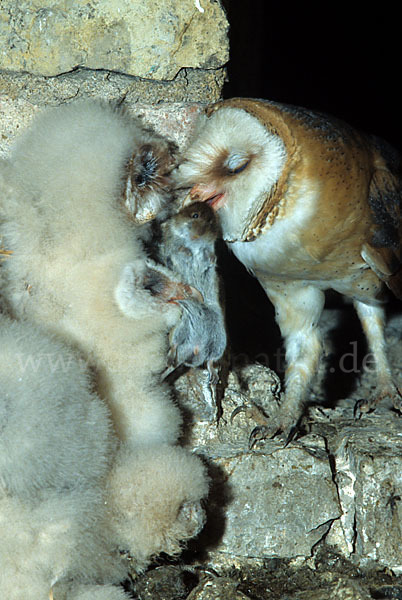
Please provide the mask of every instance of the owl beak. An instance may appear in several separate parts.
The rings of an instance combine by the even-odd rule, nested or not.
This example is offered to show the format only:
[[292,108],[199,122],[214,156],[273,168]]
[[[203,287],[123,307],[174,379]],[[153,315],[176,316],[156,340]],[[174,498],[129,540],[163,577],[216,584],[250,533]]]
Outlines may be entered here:
[[183,206],[186,206],[194,202],[206,202],[217,212],[223,205],[225,200],[224,197],[225,196],[224,192],[218,192],[215,187],[205,184],[196,184],[185,197],[183,201]]

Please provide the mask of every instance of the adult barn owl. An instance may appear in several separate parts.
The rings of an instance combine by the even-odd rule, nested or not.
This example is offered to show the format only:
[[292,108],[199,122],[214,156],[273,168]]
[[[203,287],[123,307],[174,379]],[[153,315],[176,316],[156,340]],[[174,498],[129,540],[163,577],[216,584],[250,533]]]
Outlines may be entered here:
[[258,279],[276,310],[276,318],[285,341],[287,366],[285,378],[285,393],[278,411],[270,420],[265,433],[290,432],[302,414],[308,386],[317,368],[321,353],[321,339],[318,323],[324,304],[324,290],[331,288],[352,299],[361,321],[376,362],[378,386],[376,395],[359,408],[359,412],[374,407],[382,398],[390,397],[396,410],[402,411],[401,394],[393,381],[385,350],[384,330],[384,313],[380,298],[384,282],[398,297],[402,297],[401,246],[401,181],[398,171],[400,165],[397,153],[382,141],[359,133],[343,122],[308,110],[261,100],[235,98],[215,104],[208,109],[198,132],[177,172],[178,187],[192,187],[187,201],[206,201],[218,212],[225,240],[236,256]]

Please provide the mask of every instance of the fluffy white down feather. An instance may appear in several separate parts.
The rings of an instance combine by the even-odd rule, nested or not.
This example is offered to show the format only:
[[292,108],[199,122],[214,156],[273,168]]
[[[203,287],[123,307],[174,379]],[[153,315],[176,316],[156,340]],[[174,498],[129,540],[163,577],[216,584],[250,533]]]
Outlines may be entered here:
[[93,581],[119,581],[127,571],[115,550],[116,546],[105,530],[105,485],[115,458],[117,439],[112,430],[109,412],[104,402],[92,392],[89,375],[82,360],[59,340],[43,334],[39,328],[26,322],[15,322],[0,314],[0,597],[9,599],[20,598],[23,590],[25,598],[35,600],[46,596],[54,583],[68,577]]
[[[126,552],[132,559],[131,567],[141,570],[146,567],[151,557],[163,551],[174,555],[181,550],[181,542],[196,535],[205,521],[198,501],[208,492],[204,469],[199,459],[181,448],[164,444],[135,450],[122,442],[118,448],[105,403],[92,392],[89,374],[83,361],[57,338],[43,333],[38,327],[27,322],[16,322],[0,314],[0,540],[0,598],[19,599],[23,590],[25,600],[40,600],[55,585],[65,581],[118,583],[126,576],[128,564],[125,558]],[[94,598],[108,597],[100,591]]]
[[115,586],[100,586],[89,585],[85,586],[80,586],[72,591],[66,596],[66,600],[127,600],[130,598],[122,589]]
[[[29,477],[21,470],[11,475],[7,462],[12,456],[23,465],[24,453],[9,437],[2,478],[1,521],[3,527],[0,589],[4,589],[4,597],[26,599],[39,600],[47,586],[68,573],[83,579],[117,583],[122,570],[110,551],[109,558],[101,559],[104,546],[127,551],[139,570],[159,551],[178,552],[181,542],[197,533],[204,522],[198,501],[206,495],[208,486],[204,467],[198,459],[176,446],[182,420],[166,386],[159,381],[166,362],[166,332],[178,315],[176,306],[158,304],[149,293],[134,285],[147,265],[141,242],[141,228],[130,219],[121,203],[127,158],[135,153],[144,133],[139,123],[108,106],[95,103],[82,103],[55,108],[38,117],[15,145],[8,160],[0,163],[0,234],[3,245],[13,253],[1,268],[3,302],[15,319],[30,322],[68,345],[63,355],[65,361],[74,356],[77,381],[88,384],[88,368],[99,397],[106,400],[121,447],[103,480],[104,467],[93,458],[98,451],[102,460],[113,455],[112,442],[93,454],[83,445],[82,486],[74,497],[68,483],[77,458],[57,473],[51,460],[35,467]],[[67,444],[72,421],[75,443],[81,438],[80,425],[74,422],[74,413],[66,410],[64,421],[44,411],[37,433],[30,435],[35,454],[49,457],[56,442],[50,431],[53,426]],[[45,402],[42,392],[48,388],[51,359],[42,359],[31,381],[38,381],[37,396]],[[56,384],[53,391],[61,396],[52,406],[63,405],[68,394],[80,397],[70,376]],[[55,513],[60,512],[60,528],[47,537],[47,546],[38,546],[52,514],[51,497],[55,500]],[[28,399],[26,380],[21,394],[9,387],[9,397],[18,398],[20,408]],[[92,389],[81,389],[81,403],[87,407],[94,397]],[[127,534],[122,548],[118,545],[128,517],[132,526],[132,535]],[[32,594],[27,587],[25,566],[33,564]],[[127,492],[123,511],[120,502],[128,489],[134,491],[134,507]],[[108,513],[95,509],[101,495]],[[115,299],[118,288],[130,310]],[[65,539],[65,556],[59,556],[60,540]],[[43,343],[42,352],[50,355],[45,343],[60,343],[54,339]],[[150,527],[153,533],[150,538],[140,537]],[[85,546],[87,555],[84,561],[79,545]],[[40,379],[39,371],[45,366],[47,374]],[[135,277],[126,277],[128,265]],[[62,443],[57,452],[64,457]],[[92,438],[98,437],[95,425]],[[32,532],[25,541],[25,531]]]
[[177,307],[155,302],[149,293],[139,288],[130,287],[126,293],[134,296],[140,318],[134,319],[123,314],[115,299],[115,291],[126,265],[133,265],[138,279],[145,268],[145,256],[139,238],[139,226],[132,222],[122,206],[122,198],[127,160],[141,144],[142,131],[137,122],[106,105],[88,102],[68,105],[47,111],[38,117],[17,142],[8,161],[0,165],[5,181],[0,200],[1,236],[4,245],[13,252],[12,259],[4,262],[3,295],[13,315],[20,318],[28,318],[59,334],[79,349],[97,373],[97,391],[107,399],[119,436],[134,446],[158,443],[174,443],[179,435],[181,419],[178,410],[171,400],[167,389],[159,383],[159,373],[164,370],[166,358],[166,330]]

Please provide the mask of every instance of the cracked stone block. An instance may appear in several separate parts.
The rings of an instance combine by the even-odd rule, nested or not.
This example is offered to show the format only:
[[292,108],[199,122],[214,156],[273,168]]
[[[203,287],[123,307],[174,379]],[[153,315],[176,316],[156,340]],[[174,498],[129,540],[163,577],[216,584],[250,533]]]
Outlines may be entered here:
[[305,436],[302,440],[285,447],[282,441],[268,440],[251,452],[248,447],[248,438],[255,423],[242,412],[231,421],[232,411],[244,402],[256,403],[269,413],[269,408],[279,393],[279,379],[273,371],[263,365],[250,365],[243,369],[239,378],[230,372],[225,394],[222,400],[222,415],[218,424],[206,414],[202,390],[207,377],[205,372],[193,369],[175,383],[179,404],[192,414],[191,432],[186,440],[187,444],[206,459],[211,466],[214,485],[220,489],[216,494],[212,493],[207,509],[213,515],[211,529],[221,529],[215,551],[237,557],[285,557],[310,556],[313,548],[328,532],[334,520],[340,518],[341,510],[324,439],[318,435]]
[[262,451],[251,452],[214,461],[223,473],[230,496],[225,513],[225,524],[224,531],[218,551],[248,557],[285,557],[310,556],[313,548],[327,533],[333,521],[341,515],[336,489],[328,461],[317,457],[306,447],[294,447],[278,448],[270,454],[266,454]]
[[396,414],[379,409],[375,412],[362,418],[358,423],[349,422],[339,429],[335,438],[330,439],[329,445],[335,459],[336,481],[343,513],[339,523],[339,531],[334,530],[328,538],[328,542],[333,544],[363,567],[369,567],[376,563],[390,569],[397,574],[402,574],[402,537],[401,533],[402,513],[402,434],[400,420]]
[[223,66],[228,60],[228,24],[224,10],[218,0],[155,0],[123,2],[119,0],[66,0],[61,3],[45,3],[41,0],[2,0],[0,7],[0,45],[2,49],[1,64],[3,69],[53,77],[81,67],[97,70],[103,69],[153,80],[172,80],[182,68],[216,69]]

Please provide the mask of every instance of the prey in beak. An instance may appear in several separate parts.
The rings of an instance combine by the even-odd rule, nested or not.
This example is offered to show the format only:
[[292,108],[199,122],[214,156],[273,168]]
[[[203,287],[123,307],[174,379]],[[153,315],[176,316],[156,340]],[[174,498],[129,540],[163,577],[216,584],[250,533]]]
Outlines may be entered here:
[[217,191],[215,187],[205,184],[196,184],[188,193],[184,198],[182,204],[183,207],[187,206],[195,202],[206,202],[210,206],[216,211],[217,211],[223,206],[225,201],[224,199],[225,193]]

